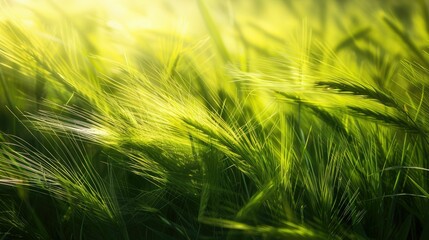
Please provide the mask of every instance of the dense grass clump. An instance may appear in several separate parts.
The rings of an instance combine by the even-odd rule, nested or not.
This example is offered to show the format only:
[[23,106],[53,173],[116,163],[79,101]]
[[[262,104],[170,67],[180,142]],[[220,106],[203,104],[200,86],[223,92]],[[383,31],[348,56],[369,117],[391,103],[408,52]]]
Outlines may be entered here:
[[229,1],[195,0],[167,1],[68,1],[2,1],[0,18],[0,239],[429,239],[429,103],[427,95],[429,84],[429,3],[425,1],[334,1],[245,0]]

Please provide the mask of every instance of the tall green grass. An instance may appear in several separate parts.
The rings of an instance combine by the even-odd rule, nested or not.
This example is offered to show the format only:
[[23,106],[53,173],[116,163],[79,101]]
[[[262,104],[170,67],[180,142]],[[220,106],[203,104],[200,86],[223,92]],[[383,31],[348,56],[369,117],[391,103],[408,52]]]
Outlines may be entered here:
[[39,4],[22,1],[1,2],[0,42],[0,239],[429,239],[429,156],[427,88],[429,84],[429,59],[427,55],[428,18],[426,1],[389,1],[370,3],[355,1],[232,1],[184,0],[179,3],[168,1],[130,1],[126,4],[114,1],[104,5],[74,1],[43,1]]

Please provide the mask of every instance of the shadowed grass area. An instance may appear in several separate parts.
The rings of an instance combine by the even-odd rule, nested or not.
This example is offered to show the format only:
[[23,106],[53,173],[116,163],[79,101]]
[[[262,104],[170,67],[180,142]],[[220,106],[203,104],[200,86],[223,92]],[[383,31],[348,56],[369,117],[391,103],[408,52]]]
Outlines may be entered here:
[[1,3],[0,38],[0,239],[429,239],[429,140],[429,107],[426,94],[429,83],[427,34],[428,14],[426,1],[386,1],[380,2],[330,1],[214,1],[210,0],[152,1],[112,1],[103,4],[99,1],[42,1],[37,4],[26,1],[5,1]]

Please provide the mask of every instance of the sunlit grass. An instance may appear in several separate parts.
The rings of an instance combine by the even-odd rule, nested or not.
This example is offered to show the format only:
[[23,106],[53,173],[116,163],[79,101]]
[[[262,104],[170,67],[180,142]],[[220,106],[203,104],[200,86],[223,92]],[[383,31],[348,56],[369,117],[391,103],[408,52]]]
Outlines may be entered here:
[[429,237],[428,134],[429,105],[426,100],[429,61],[427,54],[428,17],[426,2],[391,1],[368,3],[353,1],[190,1],[93,1],[42,1],[39,5],[29,1],[2,1],[0,32],[0,231],[1,238],[68,239],[423,239]]

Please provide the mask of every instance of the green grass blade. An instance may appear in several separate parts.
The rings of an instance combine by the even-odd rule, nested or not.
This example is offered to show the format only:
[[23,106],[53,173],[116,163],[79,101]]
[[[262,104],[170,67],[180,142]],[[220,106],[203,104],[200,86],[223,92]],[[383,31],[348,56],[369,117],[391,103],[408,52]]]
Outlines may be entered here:
[[207,28],[214,43],[220,55],[224,62],[228,62],[231,60],[229,54],[225,45],[222,39],[220,32],[207,7],[206,4],[205,0],[197,0],[198,5],[199,9]]

